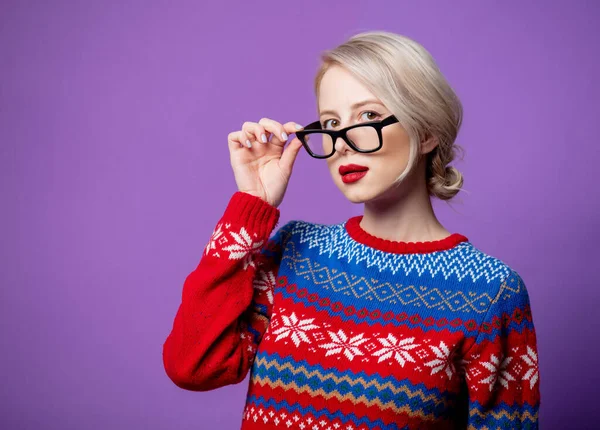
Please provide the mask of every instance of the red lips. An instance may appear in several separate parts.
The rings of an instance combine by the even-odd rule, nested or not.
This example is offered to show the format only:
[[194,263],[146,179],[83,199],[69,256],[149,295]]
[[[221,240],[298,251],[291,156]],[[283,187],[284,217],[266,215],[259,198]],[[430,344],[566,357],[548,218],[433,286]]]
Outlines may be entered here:
[[365,176],[368,170],[368,167],[354,164],[348,165],[343,165],[339,167],[339,172],[342,177],[342,181],[347,184],[355,182],[359,180]]
[[351,164],[347,165],[343,165],[339,167],[339,173],[342,175],[355,172],[364,172],[368,170],[368,167],[354,164]]

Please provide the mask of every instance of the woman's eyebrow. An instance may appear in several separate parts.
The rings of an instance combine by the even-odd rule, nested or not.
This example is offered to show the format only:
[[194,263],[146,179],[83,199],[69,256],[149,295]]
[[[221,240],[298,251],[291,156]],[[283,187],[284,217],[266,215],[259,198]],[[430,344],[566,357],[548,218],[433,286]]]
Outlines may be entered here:
[[[352,111],[357,109],[357,108],[367,104],[372,104],[370,103],[377,104],[384,106],[378,100],[370,99],[368,100],[364,100],[356,103],[351,106]],[[320,116],[322,116],[326,114],[336,115],[336,112],[333,110],[324,110],[320,112]]]

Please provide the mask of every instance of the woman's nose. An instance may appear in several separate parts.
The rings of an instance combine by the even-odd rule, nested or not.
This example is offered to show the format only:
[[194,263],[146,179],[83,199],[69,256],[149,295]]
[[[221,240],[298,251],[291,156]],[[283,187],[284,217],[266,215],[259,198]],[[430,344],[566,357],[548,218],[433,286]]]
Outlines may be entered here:
[[338,137],[334,143],[334,147],[336,151],[337,152],[341,154],[345,154],[344,153],[352,150],[345,141],[342,137]]

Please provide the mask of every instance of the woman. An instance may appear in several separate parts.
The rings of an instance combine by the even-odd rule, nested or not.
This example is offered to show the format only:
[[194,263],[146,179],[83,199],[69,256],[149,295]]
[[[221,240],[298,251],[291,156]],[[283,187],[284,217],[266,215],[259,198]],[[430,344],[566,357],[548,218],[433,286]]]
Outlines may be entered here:
[[[448,201],[461,190],[462,175],[448,164],[453,160],[462,116],[462,105],[427,51],[420,44],[400,35],[381,31],[360,33],[325,55],[315,85],[320,120],[305,127],[264,118],[228,135],[231,163],[238,187],[205,249],[199,265],[185,280],[182,302],[164,347],[164,366],[169,377],[181,388],[203,391],[242,381],[251,368],[250,384],[242,420],[242,429],[538,428],[539,395],[536,339],[527,290],[519,274],[503,262],[478,250],[463,235],[447,231],[432,212],[431,196]],[[272,234],[296,156],[303,146],[313,158],[326,162],[336,185],[351,202],[364,203],[364,214],[332,226],[292,220]],[[292,132],[297,136],[284,146]]]

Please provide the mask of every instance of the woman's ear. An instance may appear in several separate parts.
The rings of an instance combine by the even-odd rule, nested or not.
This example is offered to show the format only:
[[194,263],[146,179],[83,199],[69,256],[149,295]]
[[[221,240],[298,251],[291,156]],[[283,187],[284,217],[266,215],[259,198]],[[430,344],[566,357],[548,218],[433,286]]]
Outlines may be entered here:
[[424,155],[429,153],[435,149],[438,146],[439,142],[437,138],[437,137],[429,135],[425,140],[421,142],[421,154]]

